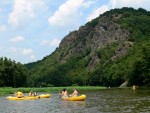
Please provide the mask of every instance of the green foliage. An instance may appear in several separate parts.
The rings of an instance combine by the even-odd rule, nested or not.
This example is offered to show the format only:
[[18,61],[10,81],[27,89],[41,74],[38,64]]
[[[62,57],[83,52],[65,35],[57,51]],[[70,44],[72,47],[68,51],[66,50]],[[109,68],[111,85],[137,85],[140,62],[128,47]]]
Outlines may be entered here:
[[118,46],[117,43],[112,43],[110,46],[108,43],[108,46],[107,44],[105,48],[100,48],[100,49],[96,51],[97,56],[101,59],[101,61],[105,62],[111,58],[114,54],[117,46]]
[[9,60],[11,59],[7,59],[6,57],[4,58],[0,58],[0,87],[5,87],[3,86],[10,87],[16,87],[25,86],[26,84],[27,77],[29,74],[27,70],[24,66],[25,65],[19,64],[21,63],[17,63],[14,61]]
[[[146,85],[150,83],[150,77],[149,72],[150,66],[149,64],[150,58],[149,59],[150,54],[149,47],[150,49],[150,42],[149,40],[145,40],[138,43],[129,51],[129,52],[128,56],[123,57],[120,59],[116,61],[113,61],[111,65],[110,64],[105,67],[106,71],[103,72],[108,74],[106,75],[112,78],[109,79],[115,81],[115,84],[118,85],[122,83],[121,82],[123,83],[123,81],[128,80],[130,86],[131,85]],[[110,84],[113,85],[113,83]],[[118,80],[118,84],[117,83]]]
[[[58,92],[63,91],[61,90],[65,88],[63,87],[37,87],[39,88],[31,87],[33,88],[29,87],[30,88],[24,87],[15,88],[7,87],[4,87],[0,88],[0,95],[7,94],[15,94],[13,93],[17,90],[24,92],[23,93],[28,93],[32,90],[34,92],[38,92],[36,93],[41,92],[45,92],[49,93],[54,92]],[[68,93],[72,93],[72,92],[75,87],[78,91],[89,90],[99,90],[106,89],[106,87],[97,86],[99,87],[91,86],[71,86],[67,87],[64,87],[70,92]],[[24,94],[26,95],[28,94]]]
[[47,87],[54,87],[54,85],[52,84],[48,84]]
[[[121,14],[120,18],[113,18],[111,17],[114,21],[120,24],[123,29],[127,29],[131,34],[128,40],[134,42],[134,44],[130,50],[127,56],[122,57],[122,58],[112,62],[111,61],[109,62],[104,66],[100,67],[96,69],[95,70],[92,75],[98,76],[94,78],[101,78],[100,82],[103,83],[104,80],[106,84],[106,85],[110,85],[117,86],[127,80],[128,80],[130,86],[131,85],[148,85],[150,82],[150,77],[149,73],[150,67],[149,62],[150,60],[148,56],[150,56],[149,47],[150,49],[150,40],[149,42],[150,34],[149,36],[150,30],[150,12],[147,11],[141,8],[137,9],[139,10],[135,10],[132,8],[122,8],[121,10],[119,9],[115,9],[105,13],[104,15],[106,16],[110,16],[113,14]],[[111,55],[109,55],[111,52],[107,50],[106,51],[105,48],[98,51],[97,52],[98,56],[103,59],[106,58],[110,58]],[[99,69],[101,73],[97,73],[97,72]]]
[[78,84],[73,84],[70,86],[78,86]]
[[[148,42],[144,42],[146,43],[140,45],[139,43],[137,46],[137,48],[134,49],[138,49],[137,51],[141,52],[135,56],[138,56],[133,64],[132,71],[129,75],[129,84],[133,85],[134,84],[139,85],[143,85],[147,84],[147,86],[150,82],[150,61],[149,63],[150,59],[150,41],[146,40]],[[142,47],[139,48],[139,46],[140,46]]]
[[93,19],[90,23],[89,21],[86,25],[92,27],[94,27],[98,24],[99,18],[95,18],[97,19]]

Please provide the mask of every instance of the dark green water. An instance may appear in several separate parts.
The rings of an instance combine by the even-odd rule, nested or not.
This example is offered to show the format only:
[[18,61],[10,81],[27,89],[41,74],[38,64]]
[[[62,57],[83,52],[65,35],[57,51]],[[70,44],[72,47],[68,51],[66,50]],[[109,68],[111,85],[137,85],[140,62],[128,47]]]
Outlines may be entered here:
[[139,89],[134,91],[130,89],[104,89],[106,90],[92,91],[81,91],[79,92],[87,95],[87,99],[84,101],[64,101],[60,99],[58,93],[52,93],[52,97],[47,99],[32,100],[28,100],[14,101],[8,100],[5,98],[9,95],[4,96],[0,96],[0,113],[150,113],[150,89]]

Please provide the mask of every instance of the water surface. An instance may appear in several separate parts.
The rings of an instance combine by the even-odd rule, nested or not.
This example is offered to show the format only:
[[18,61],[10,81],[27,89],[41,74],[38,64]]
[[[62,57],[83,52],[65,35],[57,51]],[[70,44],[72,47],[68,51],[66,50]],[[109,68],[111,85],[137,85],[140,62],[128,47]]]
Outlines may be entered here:
[[148,89],[140,89],[136,90],[126,89],[104,89],[106,90],[86,91],[81,91],[79,92],[87,95],[87,99],[84,101],[65,101],[60,99],[58,93],[51,93],[52,97],[47,99],[29,100],[22,100],[16,101],[8,100],[5,98],[9,95],[1,96],[0,97],[0,113],[150,113],[150,90]]

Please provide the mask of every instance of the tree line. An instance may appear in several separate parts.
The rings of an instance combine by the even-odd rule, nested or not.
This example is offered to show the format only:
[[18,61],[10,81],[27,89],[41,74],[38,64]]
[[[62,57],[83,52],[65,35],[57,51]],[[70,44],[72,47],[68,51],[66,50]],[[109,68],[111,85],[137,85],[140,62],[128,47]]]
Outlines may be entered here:
[[1,57],[0,60],[0,87],[19,87],[26,86],[27,77],[29,74],[27,68],[22,64],[18,62],[18,64],[16,61],[12,61],[12,60],[5,57]]

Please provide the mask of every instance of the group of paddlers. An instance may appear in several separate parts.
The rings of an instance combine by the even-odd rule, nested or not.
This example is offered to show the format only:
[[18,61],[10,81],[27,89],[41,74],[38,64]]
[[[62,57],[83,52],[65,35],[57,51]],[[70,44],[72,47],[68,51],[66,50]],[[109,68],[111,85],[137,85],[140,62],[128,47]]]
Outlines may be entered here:
[[[24,96],[24,94],[20,91],[17,90],[14,95],[19,98],[25,97]],[[37,96],[36,92],[33,92],[32,89],[29,93],[29,96]]]
[[[74,87],[74,90],[72,94],[70,95],[68,95],[68,93],[66,89],[64,88],[61,93],[58,94],[63,98],[73,97],[77,97],[78,96],[78,92]],[[24,94],[20,91],[17,90],[15,93],[15,96],[19,98],[20,98],[24,97]],[[29,96],[37,96],[36,92],[33,92],[32,90],[29,92]]]
[[74,87],[74,90],[72,94],[70,95],[68,95],[68,93],[66,89],[64,88],[61,93],[58,94],[63,98],[68,98],[69,96],[72,97],[77,97],[78,96],[78,92]]

